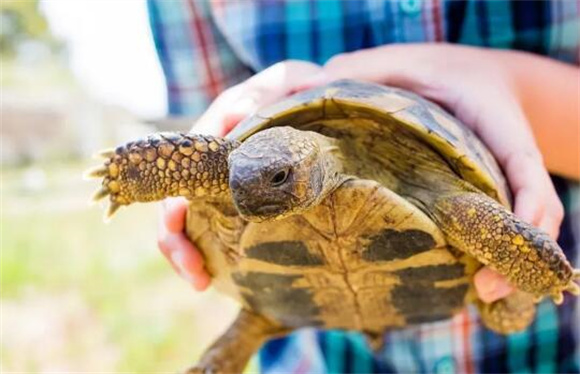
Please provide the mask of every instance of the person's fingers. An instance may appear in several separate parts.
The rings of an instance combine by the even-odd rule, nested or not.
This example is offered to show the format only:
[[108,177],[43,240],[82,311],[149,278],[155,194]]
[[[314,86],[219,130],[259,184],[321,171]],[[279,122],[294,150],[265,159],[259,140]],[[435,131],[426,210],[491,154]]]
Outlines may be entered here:
[[303,82],[307,81],[311,77],[322,72],[322,66],[313,63],[302,61],[289,60],[275,64],[245,82],[247,89],[243,99],[244,104],[238,104],[243,107],[254,109],[254,112],[263,107],[276,102],[293,93],[300,91]]
[[548,177],[546,180],[546,197],[545,212],[538,226],[541,229],[547,232],[555,240],[558,238],[561,225],[564,218],[564,207],[562,202],[559,197],[552,180]]
[[[465,98],[456,103],[459,110],[458,117],[474,130],[495,156],[505,174],[511,190],[515,197],[514,213],[523,220],[544,230],[555,239],[563,216],[563,210],[560,201],[552,183],[528,123],[518,103],[508,96],[499,94],[494,96],[489,92],[481,90],[472,101]],[[477,102],[484,102],[485,97],[491,98],[487,101],[489,108],[482,107],[477,108]]]
[[188,204],[186,199],[180,198],[169,198],[161,202],[162,206],[162,213],[163,219],[165,226],[169,232],[177,233],[183,232],[184,229],[186,213]]
[[527,222],[547,232],[552,238],[556,239],[558,235],[560,225],[563,218],[563,208],[555,189],[539,155],[539,151],[516,151],[510,152],[506,158],[502,159],[501,163],[515,197],[515,202],[514,213]]
[[[241,120],[253,114],[261,107],[284,97],[293,90],[293,85],[300,81],[301,77],[315,74],[322,69],[318,65],[310,63],[294,61],[289,61],[274,65],[244,82],[228,89],[216,98],[209,108],[200,118],[192,130],[198,133],[212,135],[224,135]],[[191,242],[184,233],[187,205],[186,199],[167,199],[162,206],[158,232],[158,245],[161,251],[178,274],[190,283],[196,290],[202,290],[208,287],[211,277],[205,269],[203,256]]]
[[545,203],[544,199],[546,186],[544,172],[541,161],[539,160],[529,152],[513,150],[513,152],[509,152],[507,157],[502,159],[501,163],[515,198],[514,213],[524,220],[535,226],[539,225],[545,212]]
[[187,201],[180,199],[171,199],[166,201],[161,210],[161,215],[158,227],[158,246],[162,253],[170,263],[174,270],[197,290],[201,291],[207,288],[211,282],[211,278],[205,269],[203,256],[191,242],[183,232],[185,220],[185,215],[187,207]]
[[208,288],[211,283],[211,276],[205,270],[204,272],[195,277],[194,278],[192,286],[193,286],[196,291],[204,291]]
[[264,94],[261,89],[257,89],[252,87],[247,87],[247,94],[240,98],[235,102],[232,105],[230,109],[223,113],[222,123],[223,123],[221,136],[223,136],[230,132],[239,122],[257,112],[264,101],[263,96]]
[[182,233],[167,233],[160,241],[159,246],[163,254],[170,260],[172,264],[176,265],[182,275],[196,275],[205,272],[204,267],[204,261],[202,255],[186,236]]
[[298,82],[293,86],[292,93],[310,89],[330,83],[341,78],[338,76],[334,76],[330,74],[323,70],[311,76],[304,77],[303,79]]
[[477,272],[474,277],[474,282],[476,290],[480,299],[486,303],[490,303],[505,297],[512,293],[514,289],[509,283],[505,277],[491,269],[487,267],[484,267]]
[[322,69],[319,65],[307,62],[290,60],[275,64],[241,83],[228,89],[218,96],[196,123],[191,131],[212,135],[225,135],[243,119],[254,114],[261,108],[275,102],[296,91],[295,86],[308,77],[317,73]]
[[292,60],[288,60],[273,65],[267,69],[254,76],[247,81],[248,85],[255,87],[261,87],[266,93],[279,93],[283,94],[287,93],[302,82],[322,71],[322,67],[320,65],[304,61]]
[[193,245],[183,233],[168,233],[158,242],[161,251],[168,260],[174,269],[184,280],[193,285],[196,290],[204,290],[210,284],[210,277],[204,267],[204,263],[202,255]]
[[[450,47],[443,45],[410,44],[402,45],[393,44],[385,46],[336,55],[325,63],[323,70],[326,76],[320,75],[312,78],[312,84],[324,84],[327,80],[346,79],[354,79],[392,85],[410,90],[434,100],[432,89],[438,89],[438,82],[445,79],[442,73],[448,64],[454,63],[452,56],[448,59],[445,50]],[[470,49],[466,47],[461,47],[466,51]]]
[[222,135],[224,132],[223,127],[224,118],[229,112],[231,108],[242,96],[246,89],[243,83],[227,89],[214,100],[209,107],[195,123],[191,131],[199,134],[210,135]]

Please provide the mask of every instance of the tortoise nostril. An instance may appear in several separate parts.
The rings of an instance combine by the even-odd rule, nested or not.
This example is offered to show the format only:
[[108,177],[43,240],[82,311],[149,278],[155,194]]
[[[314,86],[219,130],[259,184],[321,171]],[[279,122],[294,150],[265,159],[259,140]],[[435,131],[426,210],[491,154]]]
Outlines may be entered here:
[[232,179],[234,180],[230,180],[230,188],[235,191],[240,190],[241,185],[238,180]]

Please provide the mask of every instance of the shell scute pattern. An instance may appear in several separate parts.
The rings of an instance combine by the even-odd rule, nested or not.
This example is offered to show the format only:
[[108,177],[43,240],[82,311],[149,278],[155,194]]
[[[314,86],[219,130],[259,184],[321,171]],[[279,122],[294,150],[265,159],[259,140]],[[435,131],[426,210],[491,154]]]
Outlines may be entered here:
[[[376,84],[370,83],[362,85],[358,82],[350,80],[339,80],[326,87],[333,88],[338,88],[334,97],[347,98],[349,99],[356,98],[364,99],[382,96],[389,93],[398,91],[396,89]],[[324,89],[328,91],[328,88]]]
[[[442,156],[446,158],[463,179],[467,180],[503,204],[509,206],[511,201],[511,196],[505,180],[497,163],[477,137],[468,129],[463,126],[441,107],[407,91],[371,83],[364,83],[348,80],[340,80],[323,87],[313,89],[299,93],[279,103],[260,111],[257,115],[244,121],[228,135],[229,138],[243,140],[253,134],[267,128],[286,125],[301,129],[316,129],[326,135],[332,136],[333,129],[323,124],[327,114],[340,112],[342,116],[368,115],[372,117],[378,114],[388,115],[421,134],[426,141],[434,146]],[[341,129],[337,135],[343,137],[349,136],[349,129]],[[377,114],[364,113],[369,110]]]

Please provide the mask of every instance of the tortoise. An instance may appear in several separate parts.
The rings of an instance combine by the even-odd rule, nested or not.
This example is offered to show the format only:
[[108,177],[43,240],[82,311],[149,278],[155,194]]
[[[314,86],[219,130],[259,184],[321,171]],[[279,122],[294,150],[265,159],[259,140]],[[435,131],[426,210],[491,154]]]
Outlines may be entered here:
[[[186,233],[202,252],[216,288],[239,301],[241,308],[236,321],[205,353],[191,372],[241,372],[251,355],[267,340],[306,326],[364,332],[372,348],[380,348],[384,330],[449,318],[469,304],[477,304],[484,326],[503,335],[525,329],[534,319],[536,302],[548,295],[558,304],[562,302],[564,290],[579,295],[579,271],[572,268],[558,244],[545,233],[511,214],[511,195],[501,171],[488,150],[473,133],[441,107],[405,90],[364,82],[344,80],[296,94],[241,122],[226,138],[182,133],[158,133],[102,153],[106,162],[88,173],[103,180],[95,200],[109,196],[108,217],[123,205],[160,200],[170,196],[183,196],[190,200]],[[519,289],[507,298],[488,304],[478,299],[473,284],[473,274],[485,264],[505,276]]]

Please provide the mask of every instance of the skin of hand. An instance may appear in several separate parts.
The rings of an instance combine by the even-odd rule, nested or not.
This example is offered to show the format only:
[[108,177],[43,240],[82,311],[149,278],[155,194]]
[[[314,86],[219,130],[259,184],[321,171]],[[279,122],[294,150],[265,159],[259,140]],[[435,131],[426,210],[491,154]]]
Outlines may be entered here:
[[[242,119],[256,112],[258,108],[281,99],[291,93],[343,78],[364,80],[406,88],[441,104],[474,130],[492,151],[507,175],[510,186],[515,196],[515,212],[522,218],[547,231],[552,237],[556,237],[563,217],[563,208],[550,180],[521,104],[517,85],[503,57],[498,57],[498,52],[492,50],[443,44],[406,44],[387,46],[338,55],[327,62],[323,68],[308,63],[291,61],[278,64],[256,75],[245,82],[226,91],[220,95],[200,120],[194,130],[226,132]],[[159,246],[174,268],[198,290],[206,289],[211,279],[203,267],[203,261],[200,254],[184,236],[185,200],[166,202],[159,238]],[[475,276],[475,286],[482,301],[491,302],[506,296],[513,290],[504,278],[489,268],[483,268]]]

